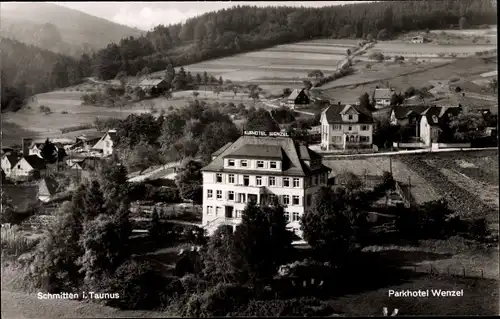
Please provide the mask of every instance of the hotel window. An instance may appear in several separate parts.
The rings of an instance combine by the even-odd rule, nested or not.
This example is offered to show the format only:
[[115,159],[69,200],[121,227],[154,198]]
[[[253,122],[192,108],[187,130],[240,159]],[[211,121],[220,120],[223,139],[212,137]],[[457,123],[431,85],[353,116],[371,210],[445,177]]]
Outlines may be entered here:
[[222,190],[217,190],[216,193],[216,198],[218,199],[222,199]]
[[213,198],[213,190],[209,189],[207,191],[207,198]]
[[260,176],[256,176],[256,184],[257,186],[261,186],[262,184],[262,177]]
[[293,178],[293,187],[298,188],[299,186],[299,178]]
[[228,181],[230,184],[234,184],[235,182],[235,175],[233,174],[229,174],[228,177]]
[[360,136],[360,142],[368,142],[369,141],[369,137],[367,136]]
[[326,175],[325,174],[321,174],[320,177],[320,182],[321,184],[325,184],[326,183],[325,179]]
[[257,161],[257,168],[264,168],[264,161]]
[[306,198],[308,199],[306,199],[307,201],[307,206],[311,206],[312,202],[312,195],[310,194],[308,194]]
[[241,160],[240,162],[240,166],[243,167],[247,167],[248,165],[248,164],[247,160]]
[[292,205],[299,205],[299,196],[294,195],[293,197],[292,195]]
[[243,182],[244,186],[249,186],[249,177],[248,175],[244,175],[243,178]]
[[368,129],[368,125],[361,125],[361,131],[367,131]]
[[290,196],[288,195],[283,195],[283,204],[285,205],[289,205],[290,203]]
[[353,115],[351,114],[349,114],[348,117],[349,120],[352,120],[353,119]]
[[342,130],[341,129],[341,125],[339,124],[334,124],[333,126],[333,130],[338,131]]
[[290,182],[289,178],[283,178],[283,187],[290,187]]
[[228,166],[230,167],[234,167],[235,165],[235,160],[228,160]]
[[235,210],[235,218],[241,218],[242,214],[242,210]]
[[341,142],[342,140],[341,136],[332,136],[332,142],[337,143]]
[[216,183],[222,183],[222,174],[218,173],[216,175]]
[[297,212],[293,212],[292,215],[292,221],[298,221],[300,220],[299,213]]
[[234,191],[228,191],[228,200],[233,201],[234,201],[234,196],[235,198]]
[[239,193],[239,202],[244,203],[246,202],[246,194],[244,193]]
[[348,131],[352,131],[352,126],[348,126]]
[[276,178],[274,177],[269,177],[269,186],[276,186]]
[[275,169],[277,168],[277,163],[275,161],[271,161],[270,164],[270,168]]
[[211,206],[207,206],[207,215],[212,215],[213,211],[213,207]]
[[314,185],[318,185],[318,175],[315,175],[314,178]]
[[215,216],[218,217],[216,216],[220,216],[222,208],[220,207],[216,207],[216,212]]
[[284,212],[284,217],[287,222],[291,221],[290,220],[290,216],[289,212]]

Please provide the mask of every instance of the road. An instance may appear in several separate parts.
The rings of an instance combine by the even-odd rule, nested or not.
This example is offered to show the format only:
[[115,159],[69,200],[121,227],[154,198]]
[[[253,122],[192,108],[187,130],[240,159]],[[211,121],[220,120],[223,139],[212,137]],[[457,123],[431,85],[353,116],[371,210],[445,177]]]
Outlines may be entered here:
[[164,165],[154,170],[147,173],[132,177],[129,177],[128,182],[141,182],[162,171],[172,169],[179,166],[181,163],[180,161],[178,162],[171,162]]
[[342,157],[363,157],[361,156],[370,157],[378,156],[399,155],[406,154],[437,153],[442,152],[465,151],[470,151],[493,150],[498,150],[498,147],[489,147],[487,148],[455,148],[432,150],[429,149],[417,150],[400,151],[388,152],[373,153],[357,154],[349,154],[329,153],[317,151],[324,159]]
[[[279,100],[279,99],[268,100],[264,98],[260,99],[260,101],[265,105],[269,107],[276,108],[280,108],[280,106],[272,103],[270,102],[275,102]],[[307,112],[298,110],[293,110],[294,112],[308,115],[313,116],[315,116],[315,114],[311,112]]]
[[60,318],[152,318],[161,318],[170,317],[170,314],[151,311],[124,311],[96,304],[71,300],[48,300],[38,299],[35,294],[28,294],[1,290],[1,315],[2,319],[16,319],[33,318],[40,319],[45,318],[49,319]]

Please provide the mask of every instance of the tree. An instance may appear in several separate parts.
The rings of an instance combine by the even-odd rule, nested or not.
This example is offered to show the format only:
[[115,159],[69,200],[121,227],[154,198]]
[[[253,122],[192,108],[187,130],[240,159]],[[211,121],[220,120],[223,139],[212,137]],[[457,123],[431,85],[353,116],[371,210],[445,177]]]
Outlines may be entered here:
[[370,99],[369,94],[365,92],[365,93],[361,95],[358,99],[360,106],[368,110],[374,110],[374,108],[372,104],[370,103]]
[[223,89],[219,86],[216,86],[214,89],[214,93],[216,93],[217,97],[218,97],[220,93],[222,90]]
[[201,84],[202,83],[202,79],[200,74],[198,73],[197,72],[194,80],[195,85],[197,85],[197,86]]
[[49,163],[54,163],[57,161],[58,157],[58,153],[57,148],[53,143],[48,140],[50,139],[46,139],[46,140],[41,151],[41,155],[44,160]]
[[151,216],[151,221],[150,226],[148,230],[149,235],[154,238],[159,238],[161,234],[161,231],[162,227],[157,209],[154,206]]
[[403,104],[404,100],[404,99],[403,95],[399,94],[393,94],[391,97],[390,101],[390,105],[393,106],[397,106]]
[[322,71],[317,69],[318,70],[312,70],[312,71],[308,73],[308,77],[313,77],[317,79],[320,78],[324,77],[324,75]]
[[351,55],[351,50],[349,49],[347,49],[346,54],[348,57]]
[[85,252],[78,262],[81,266],[81,270],[85,275],[85,281],[92,287],[98,286],[98,284],[103,278],[110,277],[113,273],[127,258],[131,253],[121,240],[120,228],[112,217],[105,215],[100,215],[95,219],[84,224],[84,229],[81,241],[83,248]]
[[240,133],[239,129],[235,125],[232,121],[224,121],[220,122],[214,122],[209,124],[205,127],[201,136],[200,145],[200,149],[198,153],[204,160],[209,161],[211,160],[211,155],[216,151],[229,142],[233,142],[239,137]]
[[199,92],[195,91],[193,91],[192,94],[195,99],[197,99],[198,95],[199,97]]
[[307,80],[304,80],[303,83],[304,87],[306,90],[310,90],[312,87],[313,86],[311,81]]
[[244,126],[245,130],[258,131],[278,131],[280,130],[279,126],[274,119],[272,119],[268,111],[263,109],[259,109],[253,112],[248,115],[247,120]]
[[175,77],[176,73],[174,68],[172,64],[168,64],[167,68],[165,72],[164,80],[170,85],[172,85],[173,80]]
[[417,93],[416,89],[412,86],[408,87],[406,91],[404,93],[405,97],[408,98],[413,96]]
[[314,209],[307,211],[303,216],[301,222],[301,229],[303,230],[304,238],[314,250],[319,258],[333,262],[337,265],[342,265],[349,257],[351,253],[359,249],[362,242],[363,235],[366,228],[366,220],[365,209],[366,203],[358,193],[350,192],[344,188],[340,187],[333,190],[327,187],[322,187],[315,196],[314,205]]
[[288,97],[292,92],[290,88],[284,88],[283,91],[283,97]]
[[432,95],[427,87],[422,87],[416,92],[421,99],[425,102],[427,98],[431,98],[432,96]]
[[254,103],[254,107],[255,106],[256,100],[260,98],[259,97],[260,95],[258,90],[254,89],[252,90],[251,90],[248,96],[249,98],[253,99]]
[[201,204],[202,198],[203,189],[202,184],[202,174],[201,172],[202,164],[196,161],[188,159],[179,170],[176,176],[175,181],[180,193],[181,197],[184,199],[193,201],[193,203]]
[[207,248],[202,254],[204,267],[203,272],[205,278],[214,283],[218,282],[229,283],[237,282],[239,270],[237,266],[234,253],[235,251],[234,235],[232,233],[232,229],[222,224],[212,235],[208,241]]
[[462,16],[459,21],[459,28],[462,30],[466,28],[467,28],[467,21],[466,17],[464,17]]
[[172,98],[173,96],[171,91],[170,90],[166,90],[166,92],[165,90],[163,94],[164,98],[166,98],[168,100]]
[[267,280],[271,278],[275,275],[279,265],[285,263],[290,256],[291,249],[292,235],[286,228],[287,221],[285,220],[283,207],[278,205],[274,206],[259,206],[254,202],[249,202],[242,213],[242,222],[238,226],[234,234],[234,250],[235,258],[239,266],[240,278],[241,283],[249,281],[256,284],[262,280]]
[[234,96],[235,98],[239,90],[239,87],[235,85],[233,85],[232,90],[234,94],[233,100],[234,98]]
[[482,114],[476,113],[470,113],[466,114],[462,113],[452,117],[449,123],[449,127],[455,139],[459,141],[469,142],[480,137],[484,136],[484,131],[487,125]]
[[224,82],[223,81],[222,76],[219,76],[218,83],[219,86],[222,86]]
[[119,71],[115,78],[120,81],[121,87],[124,88],[125,88],[127,81],[127,73],[124,71]]
[[498,80],[495,78],[488,82],[488,84],[489,88],[495,93],[497,92],[498,88]]

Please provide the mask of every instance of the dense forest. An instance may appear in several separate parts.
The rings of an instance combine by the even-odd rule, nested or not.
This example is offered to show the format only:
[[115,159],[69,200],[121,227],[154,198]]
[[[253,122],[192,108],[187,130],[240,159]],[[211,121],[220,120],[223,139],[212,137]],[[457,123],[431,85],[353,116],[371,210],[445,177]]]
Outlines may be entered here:
[[76,82],[78,78],[93,75],[105,80],[114,78],[122,71],[129,75],[134,75],[146,68],[153,72],[163,70],[171,63],[174,67],[248,51],[257,50],[275,45],[321,37],[348,38],[376,38],[381,40],[388,39],[400,33],[413,30],[436,29],[455,27],[474,26],[497,23],[496,10],[494,1],[486,0],[457,0],[429,1],[390,1],[315,8],[279,7],[256,7],[240,6],[209,13],[190,19],[184,23],[167,26],[159,25],[143,36],[125,38],[117,43],[112,43],[90,56],[86,55],[76,64],[71,59],[56,55],[49,57],[49,53],[9,40],[10,50],[15,47],[14,54],[10,52],[11,65],[4,76],[9,84],[22,91],[29,87],[28,94],[36,93]]

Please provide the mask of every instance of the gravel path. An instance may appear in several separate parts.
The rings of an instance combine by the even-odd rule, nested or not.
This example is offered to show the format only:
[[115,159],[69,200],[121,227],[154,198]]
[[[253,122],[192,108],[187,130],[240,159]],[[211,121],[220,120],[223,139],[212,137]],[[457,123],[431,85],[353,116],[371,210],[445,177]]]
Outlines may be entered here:
[[1,319],[15,319],[34,318],[38,319],[45,318],[49,319],[62,318],[159,318],[172,317],[168,314],[159,312],[147,311],[123,311],[95,304],[68,300],[39,300],[36,295],[5,291],[1,291]]

